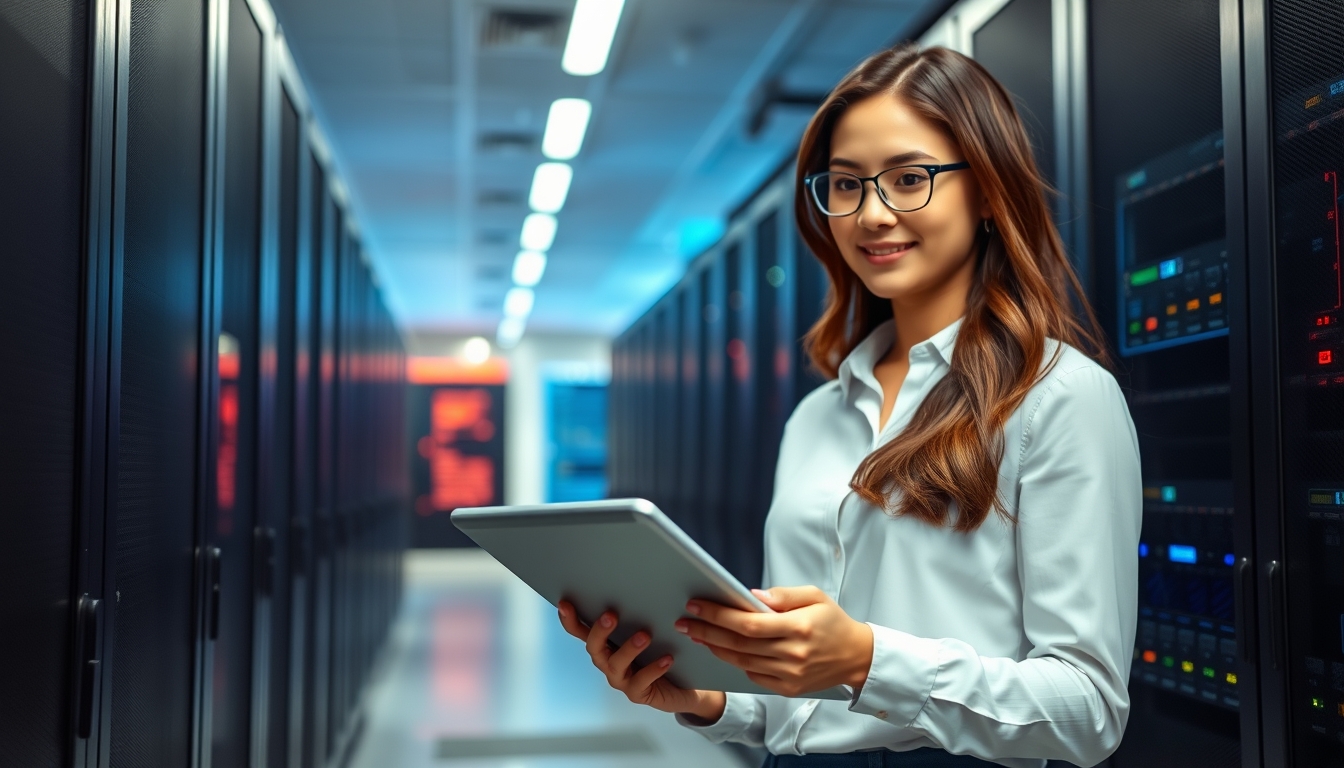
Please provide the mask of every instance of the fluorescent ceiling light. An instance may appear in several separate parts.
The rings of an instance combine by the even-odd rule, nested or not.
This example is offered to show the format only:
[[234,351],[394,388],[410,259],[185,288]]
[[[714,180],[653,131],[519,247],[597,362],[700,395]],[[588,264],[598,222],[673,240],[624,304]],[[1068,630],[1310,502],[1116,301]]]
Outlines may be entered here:
[[520,239],[521,249],[537,251],[548,251],[553,243],[556,233],[557,221],[553,215],[542,213],[534,213],[527,216],[524,222]]
[[496,341],[499,346],[506,349],[515,347],[521,339],[525,329],[526,323],[525,319],[520,317],[506,317],[501,322],[498,328]]
[[479,365],[487,361],[491,354],[491,347],[489,343],[485,338],[479,337],[473,337],[466,342],[463,349],[463,357],[470,365]]
[[532,310],[534,303],[534,293],[531,288],[521,287],[515,287],[510,289],[506,295],[504,303],[504,312],[507,317],[525,318]]
[[557,162],[547,162],[539,165],[535,172],[529,199],[532,209],[537,212],[553,214],[558,213],[564,205],[573,176],[572,168],[568,164]]
[[582,145],[591,115],[592,108],[590,102],[584,99],[574,98],[562,98],[553,102],[550,109],[542,143],[542,150],[546,157],[555,160],[569,160],[577,155]]
[[577,0],[562,61],[562,68],[569,74],[581,76],[593,75],[602,71],[605,67],[625,0]]
[[534,251],[524,250],[517,254],[513,267],[512,276],[515,284],[524,287],[531,287],[536,285],[542,277],[547,263],[547,257],[545,253]]

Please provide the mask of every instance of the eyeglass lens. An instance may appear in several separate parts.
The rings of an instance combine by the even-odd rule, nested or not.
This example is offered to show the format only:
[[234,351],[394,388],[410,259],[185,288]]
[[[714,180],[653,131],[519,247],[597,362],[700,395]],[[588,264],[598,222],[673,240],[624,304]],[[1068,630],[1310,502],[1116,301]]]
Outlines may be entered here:
[[[916,167],[891,168],[877,176],[876,183],[888,205],[899,211],[911,211],[923,207],[931,198],[932,180],[928,170]],[[844,172],[824,172],[812,178],[811,188],[817,203],[826,214],[838,216],[848,215],[857,211],[863,199],[866,183],[856,175]]]

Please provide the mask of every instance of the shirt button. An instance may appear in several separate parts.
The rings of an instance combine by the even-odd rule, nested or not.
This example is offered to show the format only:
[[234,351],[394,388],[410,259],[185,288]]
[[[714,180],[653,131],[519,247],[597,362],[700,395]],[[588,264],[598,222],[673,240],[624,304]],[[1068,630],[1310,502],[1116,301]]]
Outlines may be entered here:
[[876,717],[883,720],[888,720],[888,712],[885,710],[880,710],[875,713]]

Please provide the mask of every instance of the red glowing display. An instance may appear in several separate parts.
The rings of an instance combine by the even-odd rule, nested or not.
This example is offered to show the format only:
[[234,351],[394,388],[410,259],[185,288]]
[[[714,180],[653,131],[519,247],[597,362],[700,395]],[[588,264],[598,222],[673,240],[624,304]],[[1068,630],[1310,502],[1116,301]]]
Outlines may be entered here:
[[497,466],[492,457],[477,455],[463,449],[488,443],[496,437],[497,429],[491,415],[493,400],[489,389],[472,387],[445,387],[433,391],[430,400],[430,433],[417,442],[418,453],[429,463],[429,493],[418,500],[417,511],[423,515],[454,510],[459,507],[488,505],[495,502]]
[[1331,350],[1323,350],[1318,352],[1317,358],[1318,364],[1325,365],[1331,364],[1333,359],[1333,355]]

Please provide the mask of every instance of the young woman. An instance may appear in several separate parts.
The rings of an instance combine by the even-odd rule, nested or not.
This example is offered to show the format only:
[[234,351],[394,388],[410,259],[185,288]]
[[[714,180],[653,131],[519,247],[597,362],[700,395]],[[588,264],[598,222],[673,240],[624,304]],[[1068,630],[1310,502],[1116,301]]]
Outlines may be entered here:
[[[638,670],[631,663],[650,640],[643,631],[612,652],[606,644],[619,618],[608,612],[589,628],[563,603],[559,613],[566,630],[585,641],[594,663],[630,700],[667,711],[712,739],[764,744],[772,755],[766,766],[1042,766],[1048,758],[1094,766],[1117,748],[1129,713],[1127,681],[1134,639],[1141,486],[1136,436],[1121,392],[1108,369],[1102,338],[1053,225],[1027,136],[1008,93],[976,62],[947,49],[903,46],[874,55],[849,74],[822,105],[800,144],[796,214],[804,238],[830,274],[830,306],[806,339],[815,365],[834,379],[803,399],[785,429],[765,535],[764,601],[778,612],[766,616],[693,600],[676,627],[781,697],[677,689],[663,678],[674,661],[668,656]],[[853,689],[849,703],[786,697],[837,685]]]

